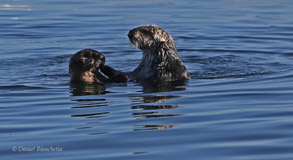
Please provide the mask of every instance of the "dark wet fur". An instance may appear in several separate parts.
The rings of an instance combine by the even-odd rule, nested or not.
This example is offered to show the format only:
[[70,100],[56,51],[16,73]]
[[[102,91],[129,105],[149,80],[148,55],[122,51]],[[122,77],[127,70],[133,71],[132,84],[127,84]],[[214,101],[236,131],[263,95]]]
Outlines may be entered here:
[[[116,82],[118,83],[123,82],[128,82],[129,79],[127,75],[122,73],[115,70],[108,69],[108,68],[104,66],[105,62],[105,56],[101,53],[95,50],[89,49],[85,49],[80,51],[73,55],[70,61],[69,66],[70,80],[71,82],[88,83],[95,83]],[[108,78],[103,75],[99,72],[100,69],[105,72],[105,73],[108,77]]]

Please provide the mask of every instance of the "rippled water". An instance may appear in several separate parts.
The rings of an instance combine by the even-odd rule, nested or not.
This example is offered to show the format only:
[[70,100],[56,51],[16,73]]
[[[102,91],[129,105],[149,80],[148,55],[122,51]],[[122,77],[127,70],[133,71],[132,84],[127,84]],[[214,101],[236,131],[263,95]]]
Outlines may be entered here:
[[[197,1],[185,0],[153,1],[96,1],[90,0],[78,1],[56,0],[45,1],[21,0],[1,0],[0,5],[0,76],[0,160],[9,159],[120,159],[174,159],[261,160],[293,160],[293,18],[293,2],[289,0],[237,0]],[[87,85],[69,83],[68,65],[70,57],[79,50],[86,48],[96,49],[105,55],[107,64],[123,71],[132,71],[138,64],[142,56],[140,51],[129,45],[127,34],[129,30],[141,24],[156,24],[166,29],[174,37],[180,56],[191,74],[192,78],[189,82],[181,84],[142,84],[131,82],[127,84]]]

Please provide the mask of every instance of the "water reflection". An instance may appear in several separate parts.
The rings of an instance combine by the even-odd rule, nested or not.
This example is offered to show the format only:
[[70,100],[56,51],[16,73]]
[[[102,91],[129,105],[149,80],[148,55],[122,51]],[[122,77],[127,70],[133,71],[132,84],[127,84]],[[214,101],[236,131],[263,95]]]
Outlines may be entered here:
[[186,86],[187,82],[185,81],[181,81],[177,82],[173,82],[163,83],[158,83],[146,82],[142,83],[143,88],[142,92],[145,93],[152,93],[167,92],[178,91],[182,91],[186,89],[184,86]]
[[74,105],[77,105],[73,107],[70,108],[88,108],[99,107],[103,107],[108,106],[107,101],[106,103],[106,99],[75,99],[71,101],[73,101],[80,102]]
[[161,111],[163,110],[170,109],[174,109],[178,108],[178,105],[138,105],[136,106],[132,106],[132,109],[152,110],[155,110],[153,111],[141,111],[133,113],[133,117],[138,118],[152,118],[165,117],[169,117],[180,116],[183,114],[173,114],[175,113],[169,114],[166,113],[162,114]]
[[178,108],[178,105],[135,105],[137,106],[132,106],[132,109],[136,109],[151,110],[166,109],[173,109]]
[[75,83],[71,83],[70,86],[72,96],[77,96],[94,95],[98,95],[105,94],[107,93],[106,88],[107,87],[102,85],[96,84],[89,84]]
[[178,98],[181,96],[177,95],[144,95],[142,96],[137,96],[133,97],[132,101],[136,103],[158,103],[168,101],[170,99]]
[[[118,87],[110,85],[84,84],[70,84],[70,90],[71,96],[74,97],[71,101],[75,102],[72,107],[74,113],[70,116],[77,118],[87,118],[80,121],[85,121],[85,123],[75,129],[85,131],[87,135],[95,135],[108,134],[117,131],[117,128],[109,128],[104,126],[108,119],[115,121],[117,126],[122,124],[123,122],[126,126],[122,128],[129,126],[135,131],[159,130],[172,128],[177,125],[171,124],[163,125],[166,119],[170,124],[170,118],[172,122],[173,117],[182,116],[183,114],[177,112],[179,106],[176,104],[172,104],[168,103],[169,100],[182,97],[175,92],[185,90],[185,82],[175,83],[147,83],[139,84],[139,88],[135,85],[131,89],[132,85],[124,87],[129,87],[129,90],[134,89],[136,92],[130,91],[126,100],[131,101],[130,106],[124,99],[117,98],[122,92],[124,93],[125,88],[120,86]],[[115,113],[116,109],[114,107],[122,105],[121,101],[124,101],[125,106],[121,106],[133,110],[130,112]],[[130,116],[134,118],[132,120],[124,123],[123,120]],[[137,121],[143,121],[143,125],[137,125]],[[123,117],[120,121],[117,117]],[[110,92],[105,90],[110,90]]]
[[75,102],[71,108],[73,109],[71,116],[71,117],[78,118],[85,118],[88,120],[82,119],[79,121],[82,123],[81,126],[77,127],[76,130],[83,130],[83,133],[84,131],[86,135],[97,135],[108,134],[109,132],[103,128],[103,129],[99,128],[98,126],[103,122],[101,118],[107,117],[110,113],[110,111],[108,110],[102,110],[100,109],[108,106],[110,106],[109,105],[106,98],[99,97],[106,94],[111,92],[106,91],[107,88],[106,85],[92,84],[71,83],[70,86],[70,92],[72,97],[75,97],[70,101]]
[[[173,104],[157,104],[159,103],[163,103],[169,101],[167,100],[178,98],[182,96],[172,94],[164,95],[162,95],[162,92],[167,92],[180,91],[185,90],[185,88],[186,82],[175,82],[171,83],[144,83],[142,84],[143,88],[143,93],[142,95],[134,96],[131,97],[132,102],[134,105],[130,108],[136,111],[132,114],[134,118],[138,119],[147,118],[167,118],[179,116],[183,115],[181,114],[175,113],[172,110],[169,114],[167,110],[180,108],[178,107],[180,106]],[[175,127],[174,126],[176,125],[161,125],[153,124],[151,125],[143,125],[138,128],[134,125],[135,131],[147,130],[164,129]],[[150,93],[154,94],[152,95],[144,95]]]
[[134,117],[137,118],[142,118],[140,117],[149,118],[153,118],[168,117],[181,116],[184,114],[155,114],[159,112],[143,112],[141,113],[133,113]]
[[134,131],[138,131],[153,130],[159,130],[172,128],[176,126],[177,125],[136,125],[138,126],[133,126],[135,127],[134,130]]

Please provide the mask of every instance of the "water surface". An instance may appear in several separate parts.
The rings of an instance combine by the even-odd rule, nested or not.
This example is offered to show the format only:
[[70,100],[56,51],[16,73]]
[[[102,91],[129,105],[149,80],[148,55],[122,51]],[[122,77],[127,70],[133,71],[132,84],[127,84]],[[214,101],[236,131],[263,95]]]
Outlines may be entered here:
[[[8,159],[112,159],[169,159],[266,160],[293,160],[293,105],[293,18],[293,2],[289,0],[250,0],[246,1],[234,0],[201,1],[181,0],[157,1],[97,1],[89,0],[81,1],[53,0],[49,1],[17,0],[1,0],[0,5],[0,57],[1,61],[0,66],[0,156],[1,160]],[[176,84],[143,84],[137,83],[97,85],[69,83],[68,63],[71,56],[78,51],[85,48],[96,49],[105,55],[107,64],[123,71],[132,71],[138,64],[142,56],[141,51],[130,45],[127,35],[129,30],[141,24],[156,24],[167,30],[174,38],[180,56],[193,78],[186,83]]]

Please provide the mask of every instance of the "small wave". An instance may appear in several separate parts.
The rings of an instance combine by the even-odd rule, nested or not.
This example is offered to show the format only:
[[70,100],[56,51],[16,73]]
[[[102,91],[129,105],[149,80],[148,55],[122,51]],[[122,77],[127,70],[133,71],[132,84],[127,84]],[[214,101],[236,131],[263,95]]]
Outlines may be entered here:
[[284,53],[283,55],[291,57],[289,56],[293,56],[293,53]]
[[219,75],[211,73],[212,74],[202,73],[203,74],[199,73],[191,73],[191,78],[194,79],[215,79],[232,78],[240,78],[251,77],[255,76],[268,75],[274,72],[261,72],[263,73],[259,72],[261,73],[248,73],[238,74],[224,75],[220,75],[219,73]]
[[174,127],[177,125],[138,125],[134,126],[134,131],[139,131],[154,130],[169,129]]
[[71,115],[71,117],[80,117],[93,118],[97,118],[104,117],[106,115],[110,113],[111,112],[104,112],[100,113],[93,113],[85,114]]
[[51,74],[53,75],[46,74],[42,74],[37,77],[45,77],[50,78],[63,77],[69,77],[69,74]]
[[203,56],[186,56],[184,60],[187,64],[192,62],[192,66],[198,65],[198,67],[194,67],[191,71],[191,77],[198,79],[206,79],[229,78],[239,78],[255,76],[261,76],[281,72],[290,68],[288,64],[284,64],[279,62],[275,62],[265,57],[254,56],[250,56],[227,55],[223,55],[219,56],[215,56],[211,57]]
[[7,4],[4,4],[0,5],[0,10],[9,10],[24,11],[30,11],[33,9],[29,8],[32,6],[28,5],[15,5]]
[[220,49],[222,48],[208,49],[204,48],[200,49],[201,48],[197,49],[190,49],[182,48],[178,48],[178,52],[203,52],[220,53],[253,53],[253,54],[257,53],[266,54],[275,54],[276,52],[267,51],[263,50],[249,50],[233,49]]
[[42,35],[34,33],[11,33],[9,34],[4,34],[2,35],[6,37],[19,38],[33,39],[37,39],[46,38],[47,36]]
[[30,90],[43,89],[47,89],[46,87],[42,87],[36,86],[38,87],[34,86],[19,85],[9,85],[7,86],[0,86],[0,89],[7,90]]

